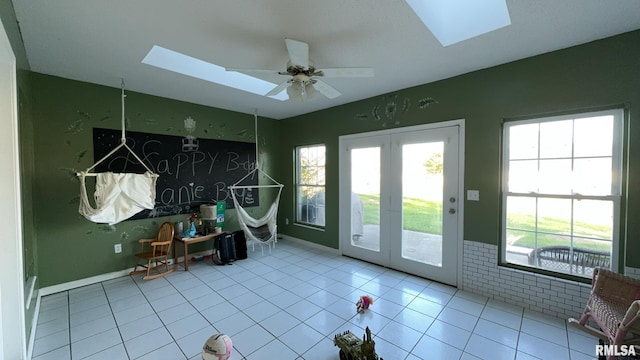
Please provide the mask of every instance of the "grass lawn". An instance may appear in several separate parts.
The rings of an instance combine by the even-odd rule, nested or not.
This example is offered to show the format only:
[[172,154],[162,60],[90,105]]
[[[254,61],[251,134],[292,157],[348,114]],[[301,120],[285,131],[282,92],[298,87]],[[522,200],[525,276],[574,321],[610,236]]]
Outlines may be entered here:
[[[611,250],[611,227],[601,225],[597,225],[576,221],[574,224],[574,231],[573,246],[580,248],[609,251]],[[543,217],[538,223],[537,247],[560,245],[570,245],[571,239],[569,235],[571,230],[569,221],[563,219]],[[529,214],[511,214],[507,220],[509,229],[519,229],[517,230],[508,230],[507,237],[510,244],[529,248],[533,248],[536,243],[535,233],[533,233],[535,221],[534,216]]]
[[[442,203],[414,198],[404,198],[403,229],[433,234],[442,234]],[[575,247],[599,250],[611,251],[611,228],[607,226],[596,225],[575,221],[574,226],[574,233],[593,239],[574,237],[573,242]],[[556,245],[569,245],[570,237],[563,234],[570,234],[570,225],[567,220],[556,218],[541,218],[538,223],[537,247]],[[534,233],[529,231],[534,230],[535,219],[530,214],[511,214],[508,219],[508,227],[515,230],[508,230],[508,240],[511,245],[533,248],[536,241]],[[364,211],[364,224],[379,224],[379,196],[357,194],[363,203]]]
[[[442,220],[442,204],[437,202],[412,198],[404,198],[404,206],[403,229],[439,235],[443,232],[441,226]],[[365,195],[357,194],[363,203],[364,213],[364,224],[379,224],[379,196],[375,195]]]

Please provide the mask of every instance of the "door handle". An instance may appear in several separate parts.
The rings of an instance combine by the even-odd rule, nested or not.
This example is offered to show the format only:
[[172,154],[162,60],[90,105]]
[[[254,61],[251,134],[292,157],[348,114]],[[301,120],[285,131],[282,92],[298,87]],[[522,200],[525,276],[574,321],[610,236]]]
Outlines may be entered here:
[[456,212],[456,210],[452,208],[449,210],[449,214],[455,214]]

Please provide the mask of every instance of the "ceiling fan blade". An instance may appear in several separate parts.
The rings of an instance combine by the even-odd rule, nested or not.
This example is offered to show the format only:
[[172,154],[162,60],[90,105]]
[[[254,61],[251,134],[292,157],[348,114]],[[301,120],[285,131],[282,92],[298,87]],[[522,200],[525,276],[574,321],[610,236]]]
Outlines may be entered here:
[[239,72],[239,73],[248,74],[268,74],[270,75],[275,74],[279,74],[279,72],[275,70],[255,69],[232,68],[231,68],[225,68],[226,71]]
[[315,71],[322,71],[325,77],[374,77],[374,69],[369,67],[350,67],[348,68],[334,68],[318,69]]
[[266,94],[264,95],[267,96],[273,96],[277,95],[287,88],[289,85],[289,81],[286,81],[282,83],[273,88],[273,89]]
[[309,65],[309,45],[303,42],[291,39],[285,39],[286,46],[289,54],[289,58],[292,64],[301,66],[305,69],[307,69]]
[[326,83],[320,80],[316,79],[313,79],[317,82],[312,86],[318,91],[328,98],[333,99],[341,95],[341,93],[337,90]]

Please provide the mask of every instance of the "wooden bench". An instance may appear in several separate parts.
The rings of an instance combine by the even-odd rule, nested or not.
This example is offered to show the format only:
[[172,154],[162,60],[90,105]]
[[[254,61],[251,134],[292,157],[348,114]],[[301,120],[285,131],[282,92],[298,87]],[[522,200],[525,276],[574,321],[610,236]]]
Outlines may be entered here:
[[610,252],[579,248],[572,248],[568,246],[547,246],[531,250],[528,256],[528,264],[534,266],[544,269],[568,273],[592,274],[594,268],[599,267],[610,269]]

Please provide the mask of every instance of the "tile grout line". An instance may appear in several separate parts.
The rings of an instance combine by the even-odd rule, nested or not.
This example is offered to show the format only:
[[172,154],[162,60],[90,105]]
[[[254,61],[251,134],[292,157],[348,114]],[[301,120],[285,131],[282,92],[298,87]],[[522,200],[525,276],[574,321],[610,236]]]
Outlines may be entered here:
[[[104,285],[104,281],[100,283],[103,290],[105,294],[106,299],[115,325],[121,340],[121,343],[126,355],[127,355],[127,358],[130,358],[128,351],[124,343],[125,343],[124,339],[121,332],[120,328],[117,323],[111,302],[107,293],[107,291]],[[114,347],[117,346],[116,344]]]

